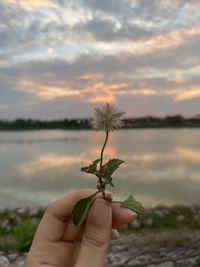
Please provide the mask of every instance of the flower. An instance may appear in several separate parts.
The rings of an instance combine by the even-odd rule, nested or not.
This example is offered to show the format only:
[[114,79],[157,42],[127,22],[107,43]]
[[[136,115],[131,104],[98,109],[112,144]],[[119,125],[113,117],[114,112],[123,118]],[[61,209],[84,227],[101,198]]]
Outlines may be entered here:
[[94,113],[95,117],[93,119],[91,123],[93,129],[94,129],[97,131],[107,131],[109,132],[119,128],[122,126],[122,116],[126,113],[122,111],[120,111],[114,106],[107,103],[100,108],[99,107],[95,108]]

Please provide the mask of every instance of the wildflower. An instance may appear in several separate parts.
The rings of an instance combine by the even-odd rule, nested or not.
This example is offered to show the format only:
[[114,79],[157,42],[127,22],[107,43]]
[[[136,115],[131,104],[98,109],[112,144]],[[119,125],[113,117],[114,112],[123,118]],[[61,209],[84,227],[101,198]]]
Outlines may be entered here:
[[122,116],[126,113],[122,111],[120,111],[114,106],[108,103],[99,108],[95,108],[94,112],[95,116],[91,123],[92,127],[97,131],[104,131],[109,132],[119,128],[122,126]]
[[98,178],[96,187],[97,191],[90,196],[79,200],[74,207],[72,211],[72,218],[74,223],[77,227],[81,226],[87,216],[88,211],[93,201],[96,194],[101,193],[104,200],[106,201],[107,205],[111,205],[113,203],[119,203],[123,207],[127,208],[138,213],[144,214],[144,209],[142,205],[131,195],[124,201],[113,201],[111,197],[106,196],[105,190],[107,185],[114,186],[113,181],[113,174],[124,161],[116,158],[110,159],[105,163],[103,163],[103,159],[105,147],[106,147],[110,132],[118,128],[122,125],[122,116],[126,113],[118,110],[116,107],[107,103],[100,108],[95,108],[95,116],[91,124],[93,128],[98,131],[101,130],[105,131],[105,139],[100,153],[100,157],[95,160],[88,166],[82,167],[81,171],[86,173],[93,174]]

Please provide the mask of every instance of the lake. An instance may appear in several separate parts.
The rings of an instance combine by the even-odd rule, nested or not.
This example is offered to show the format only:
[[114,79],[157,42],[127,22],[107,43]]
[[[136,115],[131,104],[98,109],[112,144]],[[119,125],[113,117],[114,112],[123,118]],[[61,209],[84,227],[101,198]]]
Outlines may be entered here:
[[[92,161],[99,157],[101,146],[104,140],[104,132],[85,131],[46,130],[39,131],[0,132],[0,206],[10,207],[27,206],[46,206],[48,202],[58,197],[75,189],[83,187],[95,187],[96,183],[96,178],[92,175],[80,172],[80,167],[88,165]],[[165,205],[182,204],[190,205],[195,204],[200,204],[200,129],[139,129],[135,130],[121,130],[111,133],[105,155],[105,159],[116,157],[125,161],[125,162],[113,175],[115,186],[113,190],[115,199],[124,199],[131,193],[147,207],[163,204]]]

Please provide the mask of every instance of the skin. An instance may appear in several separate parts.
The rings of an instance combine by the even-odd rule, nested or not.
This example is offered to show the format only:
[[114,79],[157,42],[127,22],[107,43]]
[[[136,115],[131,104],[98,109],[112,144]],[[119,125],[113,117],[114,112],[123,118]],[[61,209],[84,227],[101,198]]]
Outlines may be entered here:
[[[130,210],[120,207],[119,204],[112,204],[111,206],[107,206],[102,198],[102,194],[97,194],[84,225],[79,230],[73,223],[71,217],[71,213],[74,206],[79,199],[87,197],[94,193],[94,190],[90,189],[82,189],[71,193],[57,200],[49,205],[38,227],[30,250],[26,258],[24,267],[103,267],[106,253],[111,239],[117,239],[119,235],[117,229],[131,222],[136,218],[136,214]],[[106,196],[111,197],[111,193],[106,192]]]

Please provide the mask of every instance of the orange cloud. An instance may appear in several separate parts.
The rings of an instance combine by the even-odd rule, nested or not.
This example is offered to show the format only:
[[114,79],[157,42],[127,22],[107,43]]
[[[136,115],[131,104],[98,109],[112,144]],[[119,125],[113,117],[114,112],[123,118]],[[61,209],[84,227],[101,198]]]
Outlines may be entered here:
[[[127,95],[150,96],[159,95],[168,96],[172,98],[176,102],[180,101],[184,101],[198,97],[200,97],[200,88],[196,87],[180,88],[171,88],[170,90],[165,88],[157,88],[145,87],[145,85],[138,89],[131,89],[131,83],[113,83],[104,81],[102,75],[90,74],[86,74],[77,78],[84,81],[81,86],[81,88],[68,86],[65,86],[64,82],[55,81],[55,85],[46,85],[40,84],[30,80],[21,80],[18,86],[19,90],[22,90],[34,95],[39,98],[46,101],[55,99],[63,97],[76,96],[80,97],[84,101],[95,104],[98,103],[104,103],[107,101],[112,102],[116,101],[117,96],[122,95]],[[183,76],[178,75],[171,78],[178,84],[183,84],[184,82]]]
[[27,9],[35,7],[39,7],[44,6],[53,7],[57,6],[53,1],[49,0],[6,0],[8,3],[13,4],[14,4],[22,6]]
[[192,37],[200,34],[200,27],[194,27],[190,28],[184,28],[176,30],[166,33],[157,35],[157,36],[148,39],[144,39],[136,41],[132,44],[128,50],[130,52],[133,54],[142,55],[142,54],[151,53],[159,49],[165,49],[178,46],[179,45],[185,41],[185,39],[190,38]]
[[193,87],[191,88],[191,87],[186,90],[184,90],[184,91],[177,94],[173,97],[174,101],[184,101],[199,97],[200,97],[200,88]]
[[78,95],[80,94],[79,90],[74,90],[76,89],[66,87],[64,88],[51,86],[41,85],[34,82],[30,80],[21,80],[19,84],[19,88],[21,88],[21,90],[31,93],[44,100],[51,100],[56,98],[69,96],[74,95]]
[[116,94],[115,90],[123,88],[127,86],[128,85],[124,83],[114,84],[107,84],[103,82],[93,85],[86,88],[84,89],[92,94],[88,97],[90,103],[103,103],[107,101],[108,102],[114,102],[116,99]]
[[111,103],[115,101],[116,99],[114,95],[108,95],[102,96],[98,95],[100,96],[94,96],[89,98],[89,102],[92,103],[103,103],[107,102]]
[[62,97],[74,96],[75,95],[81,97],[85,101],[92,103],[104,103],[105,101],[114,102],[116,98],[115,90],[123,88],[128,85],[124,83],[118,83],[120,84],[115,83],[107,84],[104,81],[98,80],[98,76],[86,75],[79,78],[88,80],[87,81],[85,86],[84,84],[82,88],[65,87],[62,82],[56,86],[52,85],[53,86],[39,84],[33,81],[29,80],[21,80],[18,86],[19,90],[22,90],[32,94],[43,100],[50,100]]

